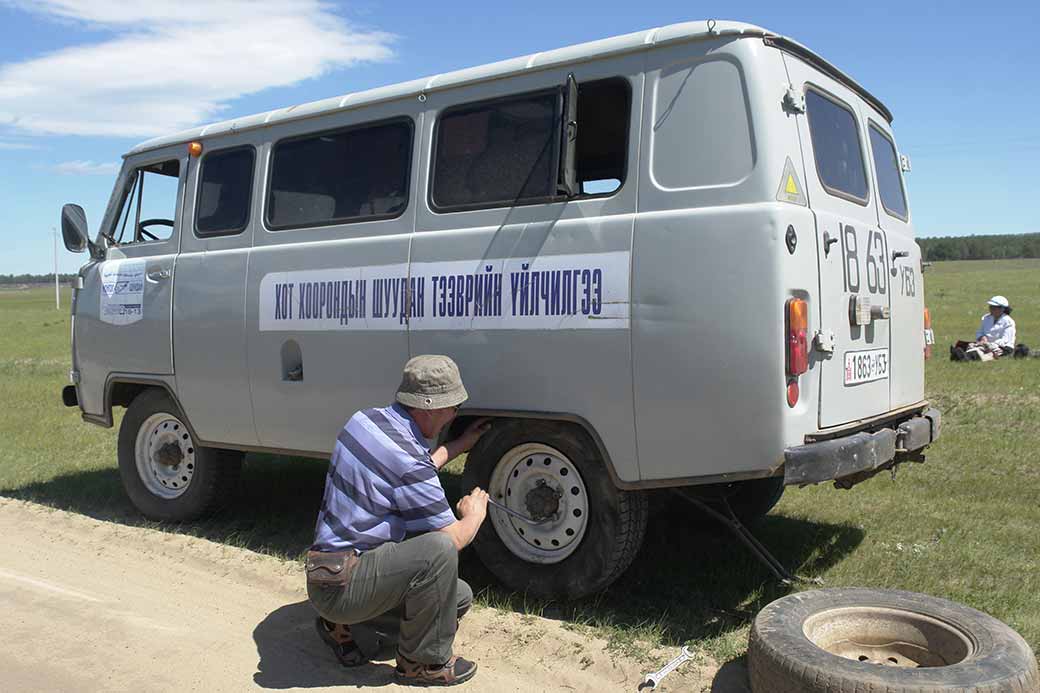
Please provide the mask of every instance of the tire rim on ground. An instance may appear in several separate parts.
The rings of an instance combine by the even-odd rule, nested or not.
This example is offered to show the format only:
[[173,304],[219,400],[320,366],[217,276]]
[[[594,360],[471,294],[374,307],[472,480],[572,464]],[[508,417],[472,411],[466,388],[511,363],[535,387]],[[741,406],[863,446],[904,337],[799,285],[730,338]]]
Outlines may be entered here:
[[138,430],[134,449],[136,466],[139,477],[149,492],[160,498],[173,499],[182,495],[189,487],[195,471],[195,446],[185,425],[170,413],[157,413],[147,418]]
[[588,494],[584,483],[576,468],[565,455],[550,446],[539,443],[527,443],[511,449],[500,459],[491,476],[489,493],[493,499],[522,514],[536,520],[548,520],[540,524],[530,524],[492,507],[487,510],[498,536],[513,554],[530,563],[553,564],[564,560],[576,550],[584,535],[588,520]]
[[813,644],[832,654],[856,661],[884,666],[911,668],[948,666],[963,661],[975,652],[976,646],[972,637],[960,628],[936,618],[897,608],[861,606],[832,609],[815,614],[803,623],[803,633]]

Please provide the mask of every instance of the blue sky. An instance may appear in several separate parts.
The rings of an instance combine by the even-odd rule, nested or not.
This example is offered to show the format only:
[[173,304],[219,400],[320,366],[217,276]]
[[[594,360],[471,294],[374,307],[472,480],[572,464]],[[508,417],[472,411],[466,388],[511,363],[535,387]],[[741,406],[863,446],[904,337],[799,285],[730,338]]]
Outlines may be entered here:
[[[906,1],[891,3],[779,2],[656,2],[618,3],[527,0],[521,3],[377,1],[334,3],[263,0],[141,0],[135,4],[117,0],[0,0],[0,242],[0,273],[49,272],[52,265],[51,227],[58,225],[61,204],[74,201],[85,206],[93,235],[104,209],[122,152],[154,134],[599,38],[691,19],[721,18],[751,22],[799,40],[853,76],[891,107],[899,148],[913,159],[907,186],[919,236],[1040,231],[1037,160],[1040,148],[1034,125],[1040,106],[1040,55],[1025,32],[1039,25],[1040,11],[1035,3],[966,4]],[[83,259],[60,249],[59,269],[72,272]]]

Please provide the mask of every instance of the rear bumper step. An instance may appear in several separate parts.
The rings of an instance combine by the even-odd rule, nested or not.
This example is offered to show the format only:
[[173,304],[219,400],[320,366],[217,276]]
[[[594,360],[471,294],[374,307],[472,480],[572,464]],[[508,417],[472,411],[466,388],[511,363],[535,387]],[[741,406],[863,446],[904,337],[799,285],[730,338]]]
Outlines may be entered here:
[[866,478],[920,451],[939,437],[941,426],[941,413],[932,407],[921,414],[873,432],[860,432],[838,438],[791,447],[785,450],[784,485],[804,485],[833,480],[842,485],[850,485]]

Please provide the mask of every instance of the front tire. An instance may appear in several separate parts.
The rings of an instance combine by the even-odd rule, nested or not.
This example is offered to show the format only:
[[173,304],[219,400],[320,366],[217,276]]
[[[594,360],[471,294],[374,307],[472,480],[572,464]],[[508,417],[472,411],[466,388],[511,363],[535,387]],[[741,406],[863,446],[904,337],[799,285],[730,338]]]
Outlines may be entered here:
[[647,518],[647,503],[644,493],[621,491],[615,487],[593,442],[583,430],[571,424],[526,420],[498,420],[469,454],[463,476],[463,488],[466,492],[477,486],[488,490],[492,498],[529,517],[546,521],[534,526],[489,506],[488,515],[474,542],[481,561],[506,587],[540,597],[575,599],[602,590],[618,578],[631,563],[643,542]]
[[198,446],[186,424],[184,415],[165,391],[151,388],[137,396],[130,404],[120,426],[118,445],[119,469],[124,488],[134,506],[149,519],[160,521],[186,521],[200,518],[219,510],[232,496],[239,482],[242,453]]

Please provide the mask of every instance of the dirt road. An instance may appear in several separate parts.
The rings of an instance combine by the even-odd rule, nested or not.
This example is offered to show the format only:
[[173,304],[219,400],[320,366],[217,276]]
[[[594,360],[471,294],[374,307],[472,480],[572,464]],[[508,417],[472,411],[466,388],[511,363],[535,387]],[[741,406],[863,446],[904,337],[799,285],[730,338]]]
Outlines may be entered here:
[[[0,498],[0,688],[9,691],[236,691],[262,689],[328,689],[345,686],[405,691],[391,683],[393,660],[350,670],[341,669],[313,631],[313,613],[306,600],[298,564],[196,538],[110,523],[25,502]],[[661,649],[649,663],[611,656],[604,641],[582,636],[557,621],[478,607],[464,619],[455,649],[480,663],[478,675],[460,691],[635,691],[647,671],[666,661],[674,652]],[[739,671],[730,683],[715,681],[716,667],[711,661],[688,662],[657,690],[742,691]]]

